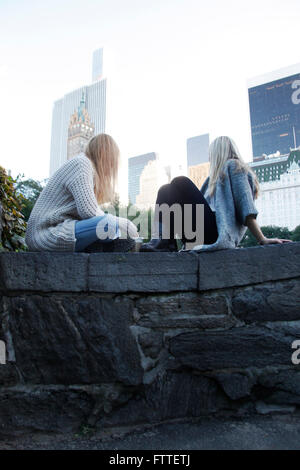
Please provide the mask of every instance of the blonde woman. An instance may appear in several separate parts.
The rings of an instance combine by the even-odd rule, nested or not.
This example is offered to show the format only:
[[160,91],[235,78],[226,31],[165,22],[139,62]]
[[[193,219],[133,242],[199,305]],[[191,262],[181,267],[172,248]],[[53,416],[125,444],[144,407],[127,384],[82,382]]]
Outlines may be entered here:
[[[168,220],[163,220],[163,213],[160,209],[164,203],[169,207],[175,204],[179,204],[182,212],[181,240],[194,250],[213,250],[237,247],[245,234],[247,227],[255,237],[258,243],[262,245],[289,242],[290,240],[273,238],[269,239],[264,236],[256,220],[258,213],[254,203],[259,191],[259,185],[255,174],[242,159],[236,145],[232,139],[226,136],[220,136],[212,142],[209,149],[210,173],[200,191],[189,178],[183,176],[173,179],[170,184],[162,186],[158,192],[155,211],[155,224],[154,235],[151,241],[142,245],[141,251],[177,251],[177,246],[175,242],[175,218],[172,213]],[[199,226],[196,209],[197,205],[203,205],[204,212],[203,225]],[[201,232],[199,238],[203,240],[201,244],[197,244],[197,236],[189,240],[184,234]],[[191,212],[185,217],[188,205]],[[168,230],[164,231],[164,226],[168,224]],[[169,234],[168,238],[163,236],[164,232]]]
[[134,242],[133,238],[138,236],[137,230],[134,224],[126,219],[107,214],[100,208],[100,204],[113,201],[114,197],[119,164],[119,149],[112,137],[106,134],[99,134],[91,139],[87,146],[85,152],[67,161],[52,175],[36,201],[28,221],[25,241],[30,251],[127,251],[133,247]]

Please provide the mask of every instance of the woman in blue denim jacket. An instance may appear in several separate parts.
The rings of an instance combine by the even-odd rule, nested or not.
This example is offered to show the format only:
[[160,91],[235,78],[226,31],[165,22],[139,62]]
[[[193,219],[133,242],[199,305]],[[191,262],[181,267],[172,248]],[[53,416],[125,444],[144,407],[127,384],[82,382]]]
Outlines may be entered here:
[[[182,176],[175,178],[168,184],[163,186],[159,189],[156,202],[153,235],[150,242],[143,244],[140,251],[177,251],[176,234],[179,228],[181,241],[185,244],[183,249],[199,251],[232,248],[236,248],[244,236],[248,227],[259,243],[263,245],[288,242],[291,240],[272,238],[265,238],[256,220],[258,212],[253,201],[258,197],[259,185],[255,174],[242,159],[236,145],[232,139],[226,136],[220,136],[212,142],[209,149],[210,172],[200,191],[189,178]],[[172,208],[173,205],[174,211],[165,212],[161,211],[162,205]],[[176,204],[179,209],[180,221],[176,220]],[[193,234],[193,238],[186,236]]]

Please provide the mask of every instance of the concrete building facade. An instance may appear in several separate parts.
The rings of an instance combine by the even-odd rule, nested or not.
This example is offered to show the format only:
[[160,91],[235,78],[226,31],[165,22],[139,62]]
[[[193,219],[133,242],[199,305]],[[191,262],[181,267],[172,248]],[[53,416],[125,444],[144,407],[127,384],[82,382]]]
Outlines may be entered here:
[[256,166],[255,162],[250,165],[257,175],[260,182],[260,194],[256,202],[256,206],[258,210],[258,221],[260,225],[273,225],[283,227],[287,227],[291,230],[294,230],[296,226],[300,225],[300,150],[292,151],[288,157],[284,160],[277,158],[271,159],[266,162],[265,168]]
[[136,206],[145,208],[154,207],[156,201],[157,193],[159,189],[162,185],[170,182],[171,178],[170,166],[163,167],[158,159],[154,160],[150,160],[143,170],[140,177],[140,188],[139,193],[136,197]]
[[209,172],[210,166],[209,162],[208,162],[197,165],[188,167],[188,176],[194,183],[198,188],[200,190],[204,182],[209,175]]

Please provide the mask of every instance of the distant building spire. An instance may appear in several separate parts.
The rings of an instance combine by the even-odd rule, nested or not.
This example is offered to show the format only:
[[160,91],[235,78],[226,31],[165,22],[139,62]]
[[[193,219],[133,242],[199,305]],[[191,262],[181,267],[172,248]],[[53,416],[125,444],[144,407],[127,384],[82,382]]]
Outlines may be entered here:
[[81,100],[80,99],[80,104],[78,108],[78,122],[81,119],[83,123],[85,121],[85,117],[84,113],[86,101],[85,103],[85,94],[83,90]]
[[89,141],[94,135],[95,131],[95,127],[91,120],[87,110],[86,105],[85,92],[83,91],[79,106],[78,107],[71,117],[69,124],[68,130],[67,153],[67,159],[73,158],[75,156],[84,151],[86,146]]
[[296,137],[295,126],[293,126],[293,131],[294,145],[294,149],[298,148],[297,147]]

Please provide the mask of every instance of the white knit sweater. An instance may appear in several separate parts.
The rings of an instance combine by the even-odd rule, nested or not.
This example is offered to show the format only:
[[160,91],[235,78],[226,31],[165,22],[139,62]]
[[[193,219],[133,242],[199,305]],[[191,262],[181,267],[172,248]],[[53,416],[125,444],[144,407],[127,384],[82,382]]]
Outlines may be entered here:
[[80,154],[64,163],[50,178],[47,184],[40,194],[33,208],[28,221],[25,239],[27,245],[30,251],[75,251],[75,221],[90,218],[95,216],[104,215],[97,202],[94,192],[94,176],[96,172],[94,165],[84,154]]

